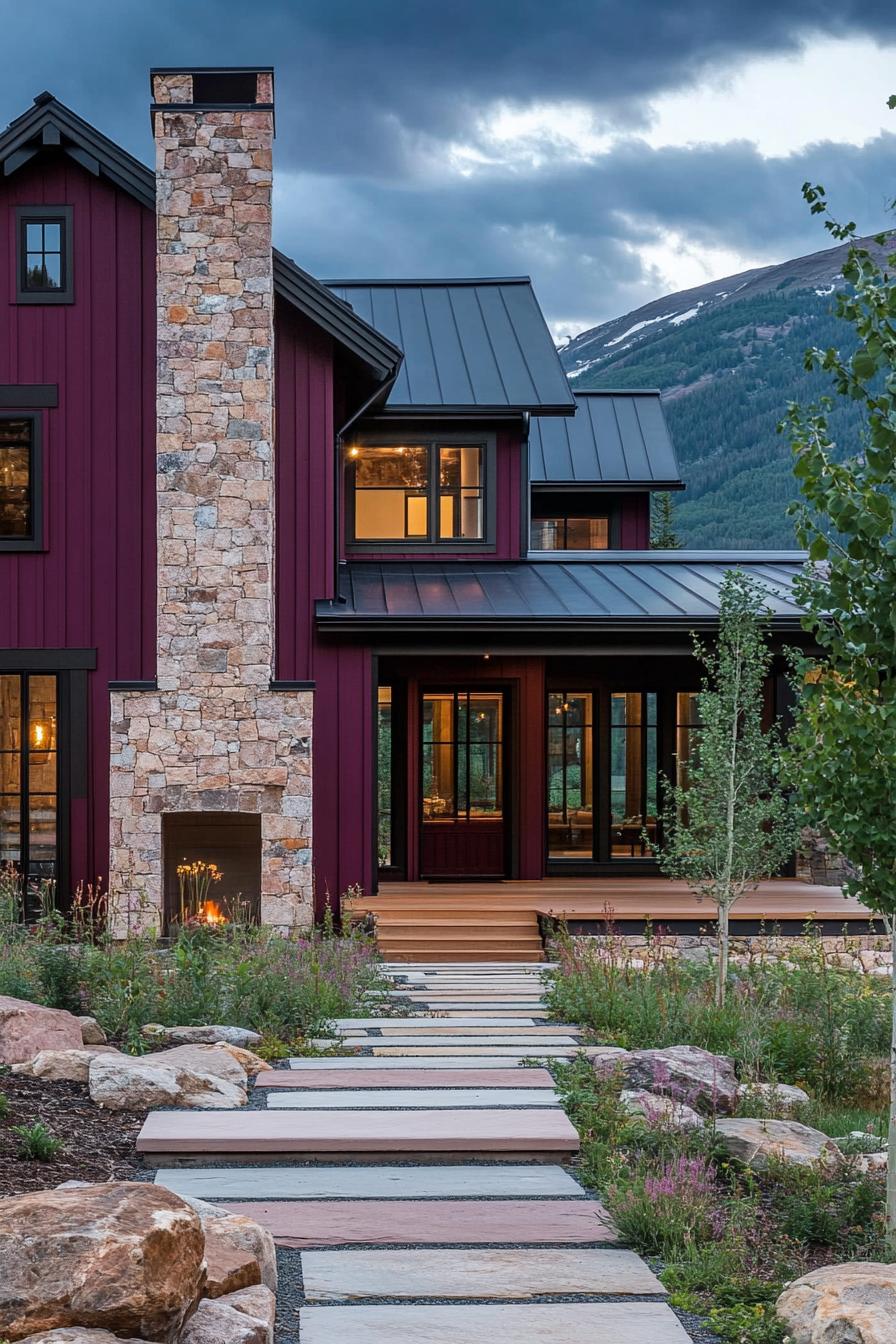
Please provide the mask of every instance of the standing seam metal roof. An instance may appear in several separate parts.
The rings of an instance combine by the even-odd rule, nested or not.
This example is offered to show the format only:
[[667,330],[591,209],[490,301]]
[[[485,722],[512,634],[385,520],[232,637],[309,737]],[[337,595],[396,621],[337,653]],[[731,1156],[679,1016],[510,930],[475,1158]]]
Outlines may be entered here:
[[388,410],[402,412],[442,409],[531,411],[543,415],[572,415],[576,406],[557,352],[528,277],[505,279],[446,280],[328,281],[329,287],[371,325],[404,351],[405,360],[387,403]]
[[802,614],[792,595],[792,583],[806,560],[802,553],[617,552],[612,558],[547,560],[504,563],[468,561],[434,562],[353,562],[344,569],[341,604],[318,603],[317,618],[321,626],[337,628],[385,628],[468,625],[515,628],[553,624],[572,629],[582,626],[712,624],[718,619],[720,588],[727,571],[739,568],[756,578],[766,592],[771,620],[796,625]]
[[647,486],[682,487],[677,459],[657,391],[609,392],[575,392],[576,412],[573,418],[544,420],[533,416],[530,431],[530,480],[536,484],[643,484]]

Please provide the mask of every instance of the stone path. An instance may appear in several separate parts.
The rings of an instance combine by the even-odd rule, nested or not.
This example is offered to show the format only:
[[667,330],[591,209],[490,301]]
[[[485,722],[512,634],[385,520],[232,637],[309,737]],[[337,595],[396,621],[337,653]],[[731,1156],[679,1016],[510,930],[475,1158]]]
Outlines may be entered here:
[[689,1337],[666,1302],[659,1282],[639,1256],[623,1248],[603,1206],[586,1192],[565,1164],[577,1155],[578,1138],[559,1104],[550,1073],[531,1060],[573,1056],[581,1046],[579,1031],[547,1022],[539,966],[391,964],[392,998],[412,1014],[401,1018],[351,1017],[331,1023],[330,1034],[345,1054],[297,1060],[258,1079],[261,1109],[151,1113],[137,1143],[161,1183],[188,1196],[220,1202],[267,1225],[280,1247],[279,1344],[526,1344],[687,1344]]

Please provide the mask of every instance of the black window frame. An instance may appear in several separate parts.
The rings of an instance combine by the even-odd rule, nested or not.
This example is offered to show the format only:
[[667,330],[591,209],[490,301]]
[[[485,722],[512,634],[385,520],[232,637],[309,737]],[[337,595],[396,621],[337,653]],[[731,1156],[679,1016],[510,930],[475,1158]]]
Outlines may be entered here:
[[30,491],[30,531],[27,537],[6,536],[0,533],[0,553],[44,551],[44,536],[43,517],[44,505],[42,417],[38,411],[3,409],[0,413],[0,421],[28,421],[31,426],[29,469]]
[[[533,556],[559,554],[565,551],[576,551],[580,554],[603,554],[606,550],[619,550],[621,541],[621,511],[618,497],[613,494],[580,486],[574,489],[563,486],[539,484],[531,490],[528,525],[527,550]],[[579,519],[607,519],[608,544],[606,548],[588,548],[585,552],[569,546],[540,549],[532,546],[534,524],[546,521],[564,521],[564,535],[567,535],[569,521]]]
[[[70,304],[74,302],[73,249],[73,211],[70,205],[35,205],[16,207],[16,304]],[[52,290],[32,288],[27,283],[27,250],[26,225],[35,223],[58,223],[61,227],[61,287]]]
[[[447,552],[493,552],[496,548],[496,437],[493,433],[441,434],[410,432],[405,435],[398,432],[385,435],[361,435],[347,448],[345,482],[346,508],[346,553],[379,553],[397,551],[420,554],[443,554]],[[355,470],[351,455],[352,446],[368,448],[403,446],[410,447],[425,447],[429,453],[427,494],[428,504],[428,536],[402,539],[357,539],[355,533]],[[438,534],[439,509],[438,448],[477,446],[481,448],[481,481],[483,536],[475,539],[453,538],[439,539]]]

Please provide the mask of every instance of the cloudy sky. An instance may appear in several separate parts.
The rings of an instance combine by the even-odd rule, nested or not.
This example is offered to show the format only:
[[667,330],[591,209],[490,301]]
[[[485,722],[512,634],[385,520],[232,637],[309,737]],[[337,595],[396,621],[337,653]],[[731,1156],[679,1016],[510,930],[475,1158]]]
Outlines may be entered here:
[[803,180],[820,180],[864,232],[880,228],[896,188],[896,113],[886,112],[886,97],[896,90],[896,2],[889,0],[434,0],[151,0],[0,0],[0,124],[21,113],[40,90],[50,90],[144,161],[151,162],[147,68],[152,65],[274,64],[277,78],[276,241],[302,264],[320,276],[530,274],[558,337],[628,311],[665,292],[823,247],[827,237],[800,200]]

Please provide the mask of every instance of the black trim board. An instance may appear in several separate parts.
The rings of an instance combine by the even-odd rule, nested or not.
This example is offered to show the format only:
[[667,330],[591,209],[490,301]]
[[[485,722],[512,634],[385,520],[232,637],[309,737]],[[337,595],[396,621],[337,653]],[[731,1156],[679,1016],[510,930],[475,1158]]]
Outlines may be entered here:
[[97,662],[97,649],[63,649],[0,649],[0,671],[53,672],[79,669],[89,671],[95,670]]
[[0,384],[0,409],[51,409],[58,407],[58,384]]
[[286,680],[272,679],[269,684],[269,690],[280,692],[313,691],[316,689],[316,682],[312,680],[308,681],[295,680]]
[[157,682],[155,679],[147,680],[110,680],[108,684],[108,690],[122,692],[129,691],[146,691],[150,692],[158,690]]

